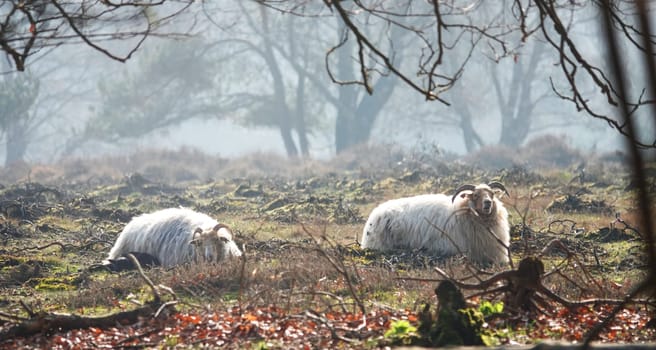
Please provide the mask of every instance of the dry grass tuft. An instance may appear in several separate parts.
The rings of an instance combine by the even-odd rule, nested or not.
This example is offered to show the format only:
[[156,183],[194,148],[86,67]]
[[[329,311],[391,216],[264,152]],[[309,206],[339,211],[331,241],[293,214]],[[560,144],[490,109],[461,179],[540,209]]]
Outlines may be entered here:
[[586,158],[581,152],[569,145],[569,141],[563,136],[546,135],[537,137],[517,149],[513,149],[509,147],[500,145],[487,146],[464,157],[466,162],[480,167],[484,169],[496,169],[511,168],[517,166],[528,167],[532,169],[565,168],[580,165]]

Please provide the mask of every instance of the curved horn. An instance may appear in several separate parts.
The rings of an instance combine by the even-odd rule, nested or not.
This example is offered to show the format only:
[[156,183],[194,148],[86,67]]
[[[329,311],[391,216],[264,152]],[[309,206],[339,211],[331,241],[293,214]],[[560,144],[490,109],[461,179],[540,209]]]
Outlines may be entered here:
[[221,229],[221,228],[225,228],[229,231],[232,232],[231,228],[227,225],[220,223],[219,223],[214,226],[213,231],[217,231]]
[[452,198],[452,204],[460,192],[467,190],[473,191],[475,190],[475,186],[470,184],[466,184],[457,188]]
[[[213,229],[214,232],[218,233],[220,229],[226,229],[228,232],[229,237],[227,237],[228,240],[232,239],[234,234],[233,233],[231,228],[227,225],[221,223],[217,223]],[[224,238],[226,238],[225,236]]]
[[199,244],[199,241],[203,238],[201,237],[197,238],[197,235],[202,235],[203,231],[202,228],[198,227],[193,231],[193,232],[191,241],[189,243],[193,245],[198,244]]
[[505,187],[502,183],[494,181],[495,182],[491,182],[487,185],[491,188],[494,188],[502,190],[505,194],[509,196],[509,194]]

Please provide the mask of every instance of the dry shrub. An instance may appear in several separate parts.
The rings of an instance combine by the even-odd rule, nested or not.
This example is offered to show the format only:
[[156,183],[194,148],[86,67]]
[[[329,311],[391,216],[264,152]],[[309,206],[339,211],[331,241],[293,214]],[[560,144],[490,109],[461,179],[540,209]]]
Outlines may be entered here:
[[181,148],[177,151],[161,150],[142,150],[126,156],[121,155],[105,156],[91,159],[67,158],[52,164],[32,164],[22,163],[0,169],[0,177],[10,182],[32,181],[48,184],[62,183],[98,185],[116,182],[133,173],[139,173],[153,181],[169,183],[191,181],[204,181],[215,178],[221,171],[227,160],[222,158],[208,155],[198,150],[190,148]]
[[407,169],[420,170],[443,164],[438,161],[439,157],[428,153],[403,153],[399,147],[383,146],[360,146],[344,152],[327,161],[302,158],[292,158],[270,153],[255,153],[233,159],[229,159],[208,155],[196,149],[184,148],[175,151],[151,149],[138,151],[128,155],[114,155],[88,159],[80,158],[68,158],[52,164],[40,164],[18,163],[8,167],[0,168],[0,177],[9,183],[22,182],[38,182],[44,184],[70,184],[92,186],[105,185],[122,181],[125,177],[136,173],[153,182],[168,183],[206,182],[219,178],[291,178],[300,179],[333,174],[337,172],[358,172],[366,176],[382,176],[395,171]]
[[66,158],[57,163],[49,164],[18,164],[0,169],[0,177],[12,182],[32,181],[47,184],[58,184],[63,183],[97,185],[115,182],[132,173],[141,173],[157,181],[182,181],[190,179],[189,172],[196,174],[195,178],[208,177],[212,169],[220,167],[222,160],[215,157],[210,157],[196,150],[184,148],[177,151],[155,150],[147,150],[135,153],[128,156],[115,155],[89,159],[71,158]]
[[33,165],[26,162],[17,162],[5,167],[0,167],[0,178],[6,183],[12,183],[20,181],[25,182],[42,182],[46,179],[60,178],[63,174],[63,169],[54,166],[42,164],[35,164]]
[[357,171],[360,177],[371,178],[378,178],[393,177],[403,173],[416,175],[420,173],[429,174],[451,174],[454,170],[452,165],[456,162],[456,156],[441,149],[435,144],[423,143],[409,149],[405,149],[399,145],[383,144],[357,145],[339,154],[326,163],[335,171]]
[[[240,259],[235,259],[218,263],[206,263],[181,266],[171,269],[156,268],[144,270],[147,276],[157,284],[167,285],[181,298],[205,305],[218,305],[239,303],[241,305],[284,305],[290,303],[295,307],[307,307],[316,302],[317,292],[321,289],[319,281],[325,279],[325,292],[334,293],[330,285],[337,277],[337,272],[328,264],[321,260],[316,251],[291,242],[282,242],[275,243],[278,252],[253,250],[246,258],[245,262]],[[100,279],[95,277],[85,289],[71,295],[61,296],[63,304],[76,309],[115,304],[117,300],[123,300],[136,291],[148,292],[145,284],[136,271],[130,271]]]
[[555,167],[564,168],[579,164],[584,160],[582,153],[569,145],[569,140],[564,136],[548,135],[539,136],[531,140],[523,146],[517,149],[513,149],[502,145],[486,146],[464,157],[465,162],[475,165],[484,169],[496,169],[509,168],[517,166],[526,166],[537,169],[553,168]]
[[522,160],[528,164],[538,168],[561,167],[567,167],[581,162],[584,159],[579,151],[569,145],[569,141],[565,136],[547,135],[534,138],[521,148],[520,153]]
[[214,178],[221,168],[228,161],[219,157],[211,156],[192,148],[181,148],[177,151],[161,150],[150,150],[140,151],[127,156],[114,156],[91,160],[91,168],[105,170],[104,172],[118,171],[121,177],[133,173],[139,173],[153,181],[169,183],[197,180],[203,181]]
[[367,172],[374,173],[394,168],[403,161],[404,157],[403,153],[400,148],[388,145],[379,145],[360,144],[344,151],[337,155],[327,162],[330,167],[336,170],[359,171],[363,171],[367,176]]
[[327,172],[319,161],[315,161],[310,159],[294,158],[289,158],[281,155],[270,153],[262,153],[258,152],[247,155],[228,161],[222,168],[219,175],[226,178],[240,178],[255,177],[259,178],[270,177],[279,177],[288,178],[293,177],[302,178],[317,173]]
[[[357,296],[367,301],[367,307],[370,302],[387,304],[393,307],[413,307],[418,299],[425,301],[432,297],[433,284],[421,281],[397,279],[399,269],[377,264],[362,266],[360,257],[346,253],[346,249],[341,246],[332,247],[317,244],[311,238],[291,241],[277,239],[265,241],[258,241],[248,239],[245,248],[245,260],[234,259],[216,263],[205,263],[179,266],[171,269],[155,268],[144,271],[155,284],[162,284],[171,288],[181,300],[190,301],[194,304],[222,308],[228,305],[239,305],[243,307],[262,305],[276,305],[293,310],[311,309],[320,311],[337,310],[354,310],[356,306],[349,284],[353,286]],[[136,270],[100,277],[88,278],[85,288],[73,293],[61,294],[58,301],[73,309],[101,307],[105,305],[116,305],[118,301],[124,301],[137,292],[144,295],[136,297],[143,300],[150,292]],[[428,267],[413,270],[407,275],[426,278],[435,277],[435,273]],[[348,279],[331,263],[328,258],[346,268]]]
[[[196,149],[183,147],[175,151],[167,150],[140,150],[128,155],[115,155],[89,159],[77,158],[64,159],[54,164],[38,164],[20,163],[0,169],[0,178],[10,183],[27,181],[48,184],[71,184],[95,186],[118,182],[130,174],[138,173],[148,180],[160,183],[206,182],[219,178],[266,178],[277,177],[299,179],[338,173],[356,175],[369,178],[382,178],[409,171],[431,174],[450,174],[463,166],[455,155],[447,153],[432,144],[423,144],[407,150],[398,145],[360,145],[345,151],[328,160],[319,160],[303,158],[292,158],[270,153],[256,153],[233,159],[227,159],[206,154]],[[488,146],[464,157],[465,162],[486,169],[508,168],[516,165],[538,167],[566,167],[582,160],[581,154],[569,145],[564,137],[546,135],[534,139],[518,150],[502,146]]]
[[484,169],[493,169],[510,168],[521,162],[517,151],[505,146],[495,145],[497,146],[487,146],[469,154],[464,157],[464,161],[469,164],[471,164]]
[[300,178],[326,174],[342,169],[334,169],[335,164],[317,160],[296,158],[292,159],[279,155],[267,153],[256,153],[230,160],[216,156],[212,156],[191,148],[182,148],[176,151],[164,150],[141,150],[128,155],[114,155],[88,159],[76,158],[63,159],[54,164],[31,164],[23,162],[6,167],[0,167],[0,178],[8,183],[25,182],[38,182],[44,184],[71,184],[97,186],[121,181],[127,176],[136,173],[151,181],[163,183],[204,182],[220,178],[263,178],[267,177]]

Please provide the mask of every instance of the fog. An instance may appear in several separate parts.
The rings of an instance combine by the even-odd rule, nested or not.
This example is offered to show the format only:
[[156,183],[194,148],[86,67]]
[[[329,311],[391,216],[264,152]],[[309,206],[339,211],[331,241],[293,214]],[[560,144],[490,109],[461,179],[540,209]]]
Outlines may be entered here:
[[[326,160],[359,143],[393,145],[410,150],[427,144],[458,155],[501,144],[515,149],[544,134],[564,136],[563,141],[586,152],[603,153],[623,148],[624,137],[605,120],[594,118],[566,99],[570,89],[560,67],[558,54],[538,32],[524,42],[518,33],[498,35],[509,48],[501,55],[493,43],[457,41],[452,34],[453,48],[446,52],[441,75],[458,75],[458,80],[439,95],[446,103],[429,100],[399,79],[374,56],[364,57],[374,91],[370,97],[361,84],[340,85],[331,80],[354,81],[361,79],[357,45],[352,33],[340,47],[345,31],[334,13],[318,5],[304,9],[303,15],[294,15],[248,2],[223,2],[211,5],[193,6],[168,25],[165,32],[177,34],[152,36],[123,64],[81,42],[43,49],[28,58],[26,72],[17,72],[9,57],[3,61],[0,83],[4,92],[0,146],[0,162],[53,163],[64,158],[127,154],[144,149],[192,147],[212,155],[233,158],[252,153],[270,153]],[[402,73],[426,83],[418,73],[427,43],[411,31],[376,33],[387,28],[384,20],[363,14],[358,22],[389,56]],[[594,18],[594,7],[573,13],[569,31],[587,60],[603,67],[604,51]],[[590,79],[580,74],[576,85],[596,112],[606,115],[615,113]],[[106,51],[125,53],[135,41],[114,39],[99,43]],[[645,116],[637,119],[647,144],[654,136],[654,127]],[[429,28],[433,19],[405,18],[408,27]],[[14,92],[30,89],[27,84],[37,84],[38,94],[33,100]],[[637,98],[645,86],[632,76],[628,78]],[[625,59],[632,61],[634,54],[628,44]],[[342,123],[341,118],[348,114],[355,124]],[[643,71],[637,66],[632,73],[639,78]],[[467,132],[466,120],[474,128]]]

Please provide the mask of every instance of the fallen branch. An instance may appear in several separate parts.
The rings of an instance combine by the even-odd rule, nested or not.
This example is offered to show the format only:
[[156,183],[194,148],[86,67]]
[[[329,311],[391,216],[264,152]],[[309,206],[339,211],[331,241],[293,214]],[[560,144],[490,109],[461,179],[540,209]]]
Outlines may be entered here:
[[[355,328],[339,326],[335,325],[328,319],[318,314],[311,310],[306,310],[305,315],[310,318],[319,323],[323,324],[331,333],[332,339],[340,340],[348,343],[352,343],[358,340],[363,339],[362,331],[366,326],[367,323],[365,314],[362,315],[362,322]],[[338,332],[343,332],[354,337],[352,338],[348,337],[344,335],[339,334]]]
[[64,314],[40,312],[34,317],[27,319],[16,325],[7,329],[0,333],[0,341],[5,341],[19,337],[28,337],[40,333],[45,333],[51,331],[63,332],[74,329],[94,327],[97,328],[107,328],[116,326],[118,324],[124,325],[137,323],[141,318],[149,318],[159,309],[160,305],[156,303],[152,302],[134,310],[120,312],[104,316],[92,317],[69,314]]
[[[545,287],[542,282],[544,274],[544,266],[540,259],[533,257],[521,259],[517,270],[509,270],[498,273],[485,280],[475,284],[464,283],[456,280],[437,267],[433,269],[443,278],[451,282],[459,289],[480,291],[477,296],[495,293],[503,293],[508,309],[517,311],[544,312],[537,305],[548,305],[545,299],[554,301],[572,310],[582,306],[595,305],[622,305],[627,301],[620,299],[610,299],[594,298],[576,301],[562,297]],[[653,304],[647,300],[632,300],[637,304]]]
[[100,328],[114,327],[118,324],[123,325],[133,324],[144,318],[155,318],[160,316],[165,310],[174,311],[173,307],[178,301],[161,302],[160,289],[176,297],[170,288],[161,285],[157,286],[146,276],[138,261],[133,255],[129,253],[128,258],[134,262],[141,276],[151,289],[153,300],[134,310],[124,311],[103,316],[83,316],[72,314],[42,312],[35,312],[27,305],[21,301],[21,304],[28,314],[30,318],[24,318],[17,316],[2,314],[0,316],[14,322],[19,321],[21,322],[0,332],[0,343],[18,337],[28,337],[36,334],[54,331],[63,332],[74,329],[91,327]]

